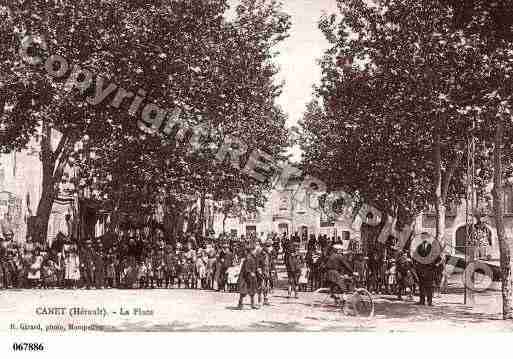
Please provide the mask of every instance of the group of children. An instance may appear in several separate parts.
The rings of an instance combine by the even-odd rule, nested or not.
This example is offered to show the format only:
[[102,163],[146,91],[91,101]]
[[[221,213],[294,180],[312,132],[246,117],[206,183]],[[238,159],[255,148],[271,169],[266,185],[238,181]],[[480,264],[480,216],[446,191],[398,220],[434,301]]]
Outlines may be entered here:
[[8,240],[0,240],[0,289],[17,288],[66,288],[73,289],[82,288],[86,289],[123,288],[174,288],[236,290],[241,257],[236,245],[229,249],[232,259],[228,269],[223,270],[220,255],[222,250],[219,244],[205,243],[198,246],[185,243],[167,244],[163,241],[151,244],[145,243],[140,251],[130,251],[130,241],[123,241],[108,248],[104,248],[101,242],[87,241],[79,244],[68,241],[58,248],[49,248],[33,242],[29,240],[21,245]]

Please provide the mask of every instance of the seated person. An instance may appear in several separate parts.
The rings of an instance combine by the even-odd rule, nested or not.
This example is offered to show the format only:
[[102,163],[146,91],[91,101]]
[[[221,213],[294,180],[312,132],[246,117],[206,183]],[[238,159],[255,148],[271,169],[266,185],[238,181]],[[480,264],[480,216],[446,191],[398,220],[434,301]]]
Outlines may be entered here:
[[326,274],[326,278],[330,286],[333,298],[338,299],[335,295],[337,288],[343,292],[347,290],[346,278],[343,276],[351,275],[353,274],[353,270],[351,266],[342,254],[343,250],[343,246],[338,244],[333,246],[333,251],[327,259],[325,265]]

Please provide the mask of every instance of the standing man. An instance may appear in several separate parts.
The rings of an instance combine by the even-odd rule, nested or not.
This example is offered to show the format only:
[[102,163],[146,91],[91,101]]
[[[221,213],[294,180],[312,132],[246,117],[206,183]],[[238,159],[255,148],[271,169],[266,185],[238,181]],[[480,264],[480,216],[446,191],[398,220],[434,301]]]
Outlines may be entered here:
[[317,242],[314,234],[310,234],[310,237],[307,244],[307,251],[310,252],[315,252],[317,248]]
[[93,275],[94,271],[94,267],[93,252],[91,240],[87,240],[86,243],[85,248],[82,249],[80,259],[80,264],[82,271],[82,278],[84,278],[84,284],[86,289],[90,289],[94,282],[94,277]]
[[225,290],[227,275],[227,271],[233,264],[233,255],[229,249],[228,244],[224,243],[221,251],[219,257],[219,266],[218,286],[217,291]]
[[272,247],[273,243],[270,240],[263,243],[263,247],[257,255],[257,272],[258,304],[261,305],[262,303],[262,293],[263,295],[263,305],[270,305],[268,298],[271,280],[272,271],[274,270],[274,260],[272,254]]
[[257,289],[257,262],[255,245],[253,243],[249,243],[246,247],[246,257],[242,265],[241,270],[239,277],[239,290],[240,294],[238,306],[239,311],[243,309],[243,301],[245,296],[248,295],[250,296],[251,306],[252,309],[259,309],[255,304],[254,297],[256,293]]
[[292,237],[291,240],[294,244],[300,244],[301,242],[301,238],[298,233],[297,230]]
[[95,289],[103,289],[105,286],[105,265],[103,248],[103,244],[100,239],[97,245],[97,250],[93,253],[94,265],[94,269]]
[[297,292],[298,290],[298,283],[301,272],[301,268],[300,257],[299,253],[295,251],[295,247],[293,245],[291,251],[288,255],[287,266],[288,288],[288,298],[290,298],[292,294],[292,290],[294,292],[294,296],[297,300],[298,296]]
[[273,233],[273,237],[272,239],[274,251],[273,252],[275,258],[276,260],[278,256],[280,251],[280,240],[279,236],[275,233]]
[[291,239],[286,237],[286,234],[284,233],[282,241],[282,246],[284,263],[287,269],[288,269],[289,265],[289,260],[294,248],[293,243]]
[[441,263],[441,259],[439,255],[435,257],[432,257],[433,245],[426,240],[425,240],[416,248],[416,252],[414,256],[417,275],[419,280],[420,298],[418,305],[425,305],[427,300],[427,305],[432,306],[433,295],[437,268]]
[[318,241],[320,245],[321,249],[324,255],[325,253],[326,255],[326,249],[328,246],[328,240],[326,234],[322,234],[324,235],[319,235],[319,237],[320,237]]

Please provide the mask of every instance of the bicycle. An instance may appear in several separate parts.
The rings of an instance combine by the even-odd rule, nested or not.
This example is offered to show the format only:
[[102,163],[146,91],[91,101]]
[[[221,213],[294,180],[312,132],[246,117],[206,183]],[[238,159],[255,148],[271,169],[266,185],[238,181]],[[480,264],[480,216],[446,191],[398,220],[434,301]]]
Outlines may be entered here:
[[364,318],[372,318],[374,315],[374,304],[373,297],[367,289],[363,288],[355,288],[354,283],[358,283],[358,274],[356,273],[352,276],[343,275],[344,282],[348,283],[351,288],[350,292],[344,293],[342,288],[337,287],[338,291],[334,292],[331,288],[320,288],[313,292],[319,294],[326,294],[320,304],[322,306],[332,298],[334,301],[334,305],[341,310],[343,314],[348,316],[353,315]]

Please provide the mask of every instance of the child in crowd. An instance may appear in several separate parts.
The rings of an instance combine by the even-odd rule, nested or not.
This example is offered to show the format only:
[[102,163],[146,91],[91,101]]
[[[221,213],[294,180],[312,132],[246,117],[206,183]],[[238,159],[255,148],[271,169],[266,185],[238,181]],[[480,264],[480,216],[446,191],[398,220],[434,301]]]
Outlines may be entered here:
[[23,261],[21,253],[21,249],[17,249],[13,254],[14,256],[12,262],[13,267],[14,271],[13,276],[15,277],[16,287],[17,288],[23,288],[27,285],[25,283],[26,281],[24,275],[24,268]]
[[22,268],[20,274],[21,279],[22,277],[22,284],[23,284],[22,288],[30,288],[30,284],[28,280],[28,272],[33,260],[33,255],[32,251],[25,249],[23,255],[21,259],[22,264]]
[[118,284],[116,283],[115,282],[116,272],[116,268],[115,257],[112,249],[109,249],[106,256],[105,263],[106,288],[113,288]]
[[175,268],[175,273],[177,280],[177,286],[180,290],[182,283],[186,286],[185,282],[186,278],[185,271],[185,260],[182,255],[177,255],[176,263]]
[[206,259],[203,252],[202,253],[201,251],[196,260],[195,267],[196,272],[197,276],[197,280],[199,280],[201,288],[201,289],[205,289],[206,285]]
[[156,286],[159,288],[163,288],[163,284],[165,276],[165,267],[166,269],[165,262],[164,251],[162,249],[157,252],[156,260],[154,262],[154,274],[156,282]]
[[211,289],[210,290],[214,288],[215,268],[216,263],[215,252],[212,248],[208,254],[208,256],[206,268],[206,275],[207,289]]
[[187,262],[184,269],[185,271],[185,280],[186,288],[191,289],[195,289],[196,287],[196,277],[194,259],[191,257],[187,259]]
[[47,253],[43,253],[43,260],[41,268],[41,275],[42,287],[46,289],[53,288],[57,287],[58,283],[57,271],[57,267],[55,263]]
[[309,274],[310,271],[307,265],[306,261],[303,260],[300,269],[300,274],[298,283],[299,285],[299,291],[306,292],[307,290],[308,284],[308,280],[310,273]]
[[6,286],[6,278],[4,274],[4,258],[3,249],[0,245],[0,289],[7,289]]
[[70,248],[70,250],[65,252],[64,265],[64,274],[65,284],[66,288],[71,289],[76,289],[78,285],[80,278],[80,262],[78,254],[75,248]]
[[28,274],[28,278],[30,285],[31,288],[41,288],[42,284],[41,279],[41,270],[43,259],[43,255],[38,251],[40,250],[36,250],[32,260],[32,262],[29,268]]
[[6,288],[18,288],[18,278],[17,257],[18,257],[16,248],[12,244],[8,244],[5,253],[3,266],[6,283],[5,284]]
[[174,252],[171,248],[166,249],[165,260],[165,287],[167,288],[171,288],[173,287],[175,282],[175,278],[177,277],[176,269],[177,265],[177,261],[176,256]]
[[64,256],[63,252],[56,252],[54,256],[55,260],[58,285],[61,289],[64,285]]
[[238,289],[238,283],[241,267],[241,265],[236,265],[238,266],[233,266],[227,269],[227,277],[228,277],[227,281],[228,285],[228,291],[231,292],[236,292]]
[[386,272],[387,283],[388,293],[391,294],[395,294],[397,290],[397,271],[395,263],[395,260],[391,260],[388,270]]
[[147,287],[153,289],[154,289],[155,281],[155,273],[153,263],[153,255],[151,255],[146,258],[145,263],[146,269]]
[[146,262],[147,261],[143,261],[139,264],[139,268],[137,276],[138,281],[139,285],[139,288],[147,288],[148,286],[148,268]]

